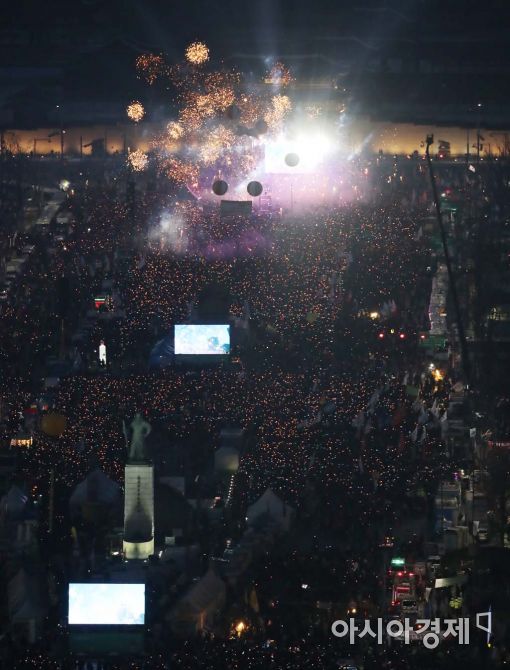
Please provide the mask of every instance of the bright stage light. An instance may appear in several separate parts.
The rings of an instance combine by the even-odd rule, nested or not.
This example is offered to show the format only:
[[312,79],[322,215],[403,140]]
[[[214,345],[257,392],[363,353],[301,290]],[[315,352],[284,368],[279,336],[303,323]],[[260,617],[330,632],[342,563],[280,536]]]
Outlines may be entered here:
[[[266,172],[275,174],[284,173],[290,174],[295,173],[310,173],[316,171],[327,155],[334,151],[335,147],[334,141],[323,133],[317,132],[309,133],[301,132],[291,139],[283,135],[273,140],[269,140],[265,145],[265,166]],[[294,167],[287,165],[284,158],[290,154],[297,154],[300,162]]]

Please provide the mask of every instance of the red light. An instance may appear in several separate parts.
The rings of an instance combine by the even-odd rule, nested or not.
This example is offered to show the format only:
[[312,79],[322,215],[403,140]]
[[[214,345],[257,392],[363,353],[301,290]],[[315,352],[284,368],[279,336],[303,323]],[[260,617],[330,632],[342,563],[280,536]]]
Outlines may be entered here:
[[404,333],[400,333],[399,337],[401,338],[399,339],[405,339],[405,335]]
[[402,577],[403,575],[403,573],[402,572],[398,572],[397,575],[398,577]]
[[422,334],[421,336],[420,334],[420,339],[422,340],[426,339],[426,336]]
[[380,338],[378,339],[383,339],[384,337],[384,333],[379,333],[378,337]]
[[413,577],[414,575],[414,573],[413,572],[409,572],[409,577]]

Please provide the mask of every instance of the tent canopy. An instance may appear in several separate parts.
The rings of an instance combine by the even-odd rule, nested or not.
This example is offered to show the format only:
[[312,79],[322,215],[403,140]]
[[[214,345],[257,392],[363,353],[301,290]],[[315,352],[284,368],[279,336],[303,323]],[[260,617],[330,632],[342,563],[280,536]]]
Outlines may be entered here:
[[277,522],[287,525],[293,513],[293,508],[280,499],[269,487],[260,498],[255,503],[248,507],[247,514],[248,525],[251,525],[258,518],[263,515],[267,515]]
[[191,589],[182,599],[182,604],[188,606],[197,613],[201,612],[220,602],[225,598],[226,588],[224,582],[216,575],[212,569],[209,569],[202,579],[195,585]]
[[89,473],[85,479],[76,486],[71,496],[70,501],[71,507],[78,507],[86,503],[96,503],[108,505],[114,504],[120,497],[120,489],[119,485],[108,478],[106,474],[98,468]]

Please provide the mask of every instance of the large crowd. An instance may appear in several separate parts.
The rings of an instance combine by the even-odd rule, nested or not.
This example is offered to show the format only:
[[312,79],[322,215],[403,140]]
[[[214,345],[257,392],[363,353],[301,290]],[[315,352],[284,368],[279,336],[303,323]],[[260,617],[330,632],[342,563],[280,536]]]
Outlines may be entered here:
[[[58,474],[70,488],[85,473],[93,453],[108,474],[121,481],[125,457],[122,420],[140,410],[150,419],[163,420],[174,440],[191,435],[199,422],[206,424],[213,448],[220,427],[231,422],[257,431],[257,447],[243,458],[242,469],[247,471],[255,494],[271,485],[290,500],[297,502],[314,448],[314,430],[300,430],[297,426],[315,416],[324,403],[335,404],[321,459],[315,459],[311,470],[322,468],[334,450],[341,426],[348,437],[351,423],[379,385],[392,378],[396,396],[386,411],[393,414],[405,401],[398,390],[419,327],[426,328],[427,287],[422,278],[427,264],[426,250],[416,237],[420,212],[406,214],[394,201],[379,207],[358,202],[338,210],[323,210],[285,219],[275,216],[261,219],[266,244],[250,253],[210,260],[197,252],[182,254],[170,248],[140,248],[140,239],[126,261],[120,253],[130,224],[127,206],[115,203],[107,191],[72,203],[76,216],[75,229],[46,270],[52,280],[67,272],[71,286],[72,313],[87,310],[105,277],[113,278],[125,315],[108,351],[112,365],[134,362],[134,372],[126,364],[120,375],[98,375],[94,369],[64,378],[52,396],[52,406],[67,418],[67,431],[57,441],[39,434],[26,464],[28,477],[36,480],[58,462]],[[147,372],[148,353],[158,338],[170,332],[173,324],[186,320],[189,306],[207,285],[219,285],[228,293],[230,316],[248,311],[254,334],[240,370],[217,368],[193,372],[172,366],[158,374]],[[407,338],[393,350],[377,338],[378,331],[366,316],[391,299],[399,312],[394,319]],[[26,328],[36,342],[27,360],[37,361],[37,342],[45,337],[44,323],[34,330],[30,304],[24,298],[3,317],[15,319],[18,329]],[[29,345],[23,331],[5,347],[6,359],[26,361],[21,351]],[[142,238],[140,218],[151,219],[157,203],[151,193],[148,202],[139,205],[134,225]],[[18,405],[9,413],[18,417],[28,399],[15,384],[2,390]],[[217,235],[220,224],[217,214],[202,215],[204,227],[213,219]],[[83,346],[97,349],[102,326]],[[332,464],[323,478],[340,477],[338,466]],[[232,221],[226,220],[222,232],[230,240]],[[46,266],[34,263],[32,272],[42,271]],[[390,439],[399,443],[399,433],[395,429]],[[25,320],[20,319],[20,310],[28,312]],[[393,468],[393,459],[386,458],[388,468]],[[248,227],[258,224],[254,216]]]
[[[161,225],[162,211],[177,216],[176,198],[153,190],[135,193],[130,202],[118,188],[100,186],[78,189],[67,205],[74,215],[72,231],[49,255],[42,239],[16,299],[2,315],[2,369],[0,437],[5,445],[23,423],[24,412],[32,401],[66,417],[66,430],[57,438],[38,430],[19,467],[28,485],[38,486],[52,469],[59,485],[68,492],[96,465],[122,484],[126,453],[122,422],[140,411],[157,429],[158,440],[168,448],[205,431],[210,462],[223,426],[238,425],[249,435],[238,471],[244,485],[236,492],[245,508],[269,487],[301,513],[314,515],[319,526],[384,528],[395,520],[402,497],[418,486],[416,463],[436,482],[444,468],[438,430],[413,436],[424,410],[407,387],[422,387],[436,405],[446,396],[441,384],[429,388],[423,377],[417,346],[419,330],[426,330],[431,258],[419,230],[424,206],[406,207],[391,192],[374,202],[355,201],[339,208],[323,208],[283,217],[278,213],[254,213],[247,222],[236,218],[223,218],[191,201],[182,207],[175,239]],[[148,370],[149,353],[158,339],[170,334],[173,324],[185,322],[194,311],[248,323],[249,335],[233,345],[237,364],[191,369],[175,365],[154,372]],[[335,667],[339,655],[321,642],[303,640],[288,647],[205,640],[192,642],[173,653],[170,666],[182,668],[215,667]],[[87,339],[72,345],[70,335],[82,316],[94,308],[93,299],[106,279],[112,283],[122,318],[96,322]],[[70,359],[71,354],[82,362],[74,373],[62,377],[57,387],[45,393],[41,387],[46,357],[51,353]],[[67,278],[68,306],[60,312],[52,300],[52,291],[61,277]],[[107,335],[108,368],[99,368],[93,354]],[[384,668],[422,667],[389,655]],[[217,305],[206,293],[213,286],[226,298]],[[320,508],[318,515],[307,503],[311,491]],[[33,657],[17,667],[41,667]],[[183,464],[183,475],[193,475],[191,461]]]

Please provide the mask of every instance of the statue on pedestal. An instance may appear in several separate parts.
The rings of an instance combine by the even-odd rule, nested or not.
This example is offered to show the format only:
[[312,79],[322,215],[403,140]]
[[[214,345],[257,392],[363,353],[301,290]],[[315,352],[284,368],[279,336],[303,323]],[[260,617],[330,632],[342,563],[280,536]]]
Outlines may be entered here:
[[128,452],[128,462],[138,462],[146,460],[145,447],[145,440],[152,430],[150,423],[145,420],[140,413],[137,413],[128,427],[123,419],[123,431],[126,442],[126,448]]

